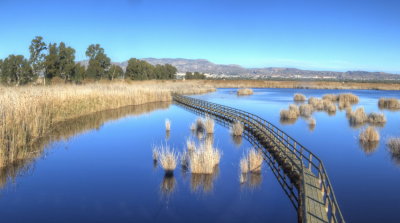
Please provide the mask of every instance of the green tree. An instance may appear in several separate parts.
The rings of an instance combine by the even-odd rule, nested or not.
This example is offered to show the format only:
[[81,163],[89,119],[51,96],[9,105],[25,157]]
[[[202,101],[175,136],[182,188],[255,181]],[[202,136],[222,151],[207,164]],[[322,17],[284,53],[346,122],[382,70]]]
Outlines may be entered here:
[[29,62],[30,62],[32,67],[33,73],[37,78],[43,71],[45,67],[44,63],[46,55],[44,51],[48,49],[47,48],[46,44],[43,42],[43,38],[41,36],[37,36],[31,41],[31,45],[29,46],[30,56]]
[[87,75],[90,76],[100,79],[105,76],[106,76],[109,68],[111,64],[111,61],[104,52],[104,49],[98,44],[93,44],[88,47],[86,51],[86,55],[89,59],[89,65],[87,71]]
[[1,74],[1,78],[2,82],[8,85],[14,85],[18,86],[22,84],[25,84],[34,80],[34,75],[31,67],[28,60],[23,57],[25,56],[19,55],[9,55],[2,63]]
[[73,70],[71,77],[71,81],[72,80],[76,83],[80,83],[83,79],[84,81],[86,74],[85,76],[86,72],[85,66],[82,65],[78,63],[76,63]]
[[116,65],[112,64],[114,65],[111,65],[108,71],[108,78],[111,80],[116,79],[114,78],[122,77],[123,73],[124,73],[122,68],[120,66]]
[[166,73],[166,79],[176,79],[177,68],[169,64],[165,64],[164,67],[165,65]]
[[132,58],[128,61],[128,65],[126,69],[125,75],[133,80],[140,80],[153,79],[154,75],[154,66],[153,66],[145,61],[140,60],[133,58]]
[[58,54],[58,65],[59,70],[58,75],[66,81],[70,79],[73,74],[75,66],[75,51],[72,47],[68,47],[62,41],[59,45]]
[[56,43],[50,43],[48,47],[48,54],[45,58],[44,67],[45,65],[45,77],[50,79],[54,77],[59,76],[59,63],[58,59],[59,55],[59,49]]
[[192,72],[186,72],[185,75],[185,79],[194,79],[193,76]]

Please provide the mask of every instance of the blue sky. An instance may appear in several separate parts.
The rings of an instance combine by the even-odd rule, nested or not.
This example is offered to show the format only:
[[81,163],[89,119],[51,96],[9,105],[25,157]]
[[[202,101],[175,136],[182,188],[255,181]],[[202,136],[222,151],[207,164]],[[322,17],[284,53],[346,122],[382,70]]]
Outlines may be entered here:
[[46,42],[58,42],[62,41],[76,49],[77,60],[85,59],[85,50],[90,43],[99,43],[104,47],[107,54],[114,61],[123,61],[132,57],[139,58],[145,57],[207,59],[215,63],[230,64],[237,64],[247,67],[283,66],[309,69],[340,70],[338,71],[355,70],[382,71],[400,73],[400,1],[372,0],[266,0],[262,1],[250,0],[243,1],[229,0],[202,0],[194,1],[162,0],[158,1],[142,0],[115,0],[111,1],[93,0],[86,1],[82,0],[57,1],[43,0],[32,1],[12,0],[0,0],[0,59],[10,54],[21,54],[28,56],[28,47],[32,38],[38,35],[43,36]]

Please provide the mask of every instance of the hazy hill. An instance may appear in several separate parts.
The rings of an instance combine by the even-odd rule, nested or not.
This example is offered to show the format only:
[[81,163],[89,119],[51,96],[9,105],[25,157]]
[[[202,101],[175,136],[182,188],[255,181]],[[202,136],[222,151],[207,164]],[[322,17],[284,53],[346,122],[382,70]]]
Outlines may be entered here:
[[[245,68],[238,65],[228,65],[216,64],[204,59],[194,59],[172,58],[141,58],[153,65],[160,64],[170,64],[177,67],[179,73],[190,72],[194,72],[196,71],[209,74],[214,77],[239,77],[256,79],[261,78],[304,78],[327,79],[337,79],[342,80],[346,79],[363,80],[400,80],[400,75],[381,72],[353,71],[342,72],[330,71],[324,71],[304,70],[293,68],[272,67],[260,68]],[[114,61],[113,64],[120,65],[124,70],[127,65],[127,61],[119,63]],[[80,63],[87,65],[88,61],[80,61]]]

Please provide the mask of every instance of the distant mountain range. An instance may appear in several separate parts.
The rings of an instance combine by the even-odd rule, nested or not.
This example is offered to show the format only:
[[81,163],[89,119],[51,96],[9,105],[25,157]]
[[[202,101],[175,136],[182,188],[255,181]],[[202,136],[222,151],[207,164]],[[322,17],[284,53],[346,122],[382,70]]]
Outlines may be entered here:
[[[260,68],[247,68],[237,65],[228,65],[216,64],[204,59],[194,59],[172,58],[141,58],[153,65],[160,64],[170,64],[176,67],[179,73],[192,72],[198,72],[205,73],[212,77],[229,78],[229,77],[236,78],[263,79],[269,78],[298,79],[332,79],[345,80],[349,79],[356,80],[400,80],[400,75],[381,72],[353,71],[342,72],[332,71],[324,71],[304,70],[293,68],[272,67]],[[127,61],[119,63],[114,61],[113,64],[119,65],[125,70],[127,65]],[[87,65],[88,61],[80,61],[81,64]]]

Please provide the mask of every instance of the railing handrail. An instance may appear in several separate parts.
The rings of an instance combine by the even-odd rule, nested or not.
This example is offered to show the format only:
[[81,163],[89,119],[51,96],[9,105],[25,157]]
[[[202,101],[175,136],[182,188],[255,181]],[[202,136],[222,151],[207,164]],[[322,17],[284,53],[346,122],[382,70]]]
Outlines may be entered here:
[[[321,179],[323,190],[326,191],[326,195],[324,199],[328,203],[327,207],[335,211],[331,214],[335,221],[338,222],[335,214],[338,214],[341,222],[344,222],[344,220],[336,199],[331,183],[326,170],[322,161],[313,153],[297,141],[288,135],[280,129],[273,124],[265,120],[258,116],[248,112],[238,109],[227,106],[214,103],[190,97],[174,94],[173,98],[179,102],[186,101],[194,103],[208,107],[218,108],[225,111],[229,111],[229,114],[233,116],[237,116],[244,120],[246,120],[250,123],[255,122],[255,126],[259,129],[259,125],[263,127],[260,131],[264,132],[266,131],[273,134],[277,140],[293,154],[301,163],[301,168],[293,161],[291,157],[285,154],[298,169],[302,172],[305,167],[303,159],[307,161],[310,170],[312,170],[311,165],[313,166],[318,173],[318,177]],[[276,145],[276,142],[267,134],[268,139],[269,137]],[[294,152],[295,151],[299,153],[300,157]],[[305,152],[307,153],[308,157],[303,154]],[[297,148],[298,145],[301,148]],[[319,161],[316,164],[315,161]],[[302,182],[302,183],[304,187],[304,182]]]

